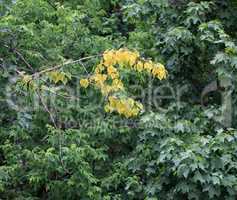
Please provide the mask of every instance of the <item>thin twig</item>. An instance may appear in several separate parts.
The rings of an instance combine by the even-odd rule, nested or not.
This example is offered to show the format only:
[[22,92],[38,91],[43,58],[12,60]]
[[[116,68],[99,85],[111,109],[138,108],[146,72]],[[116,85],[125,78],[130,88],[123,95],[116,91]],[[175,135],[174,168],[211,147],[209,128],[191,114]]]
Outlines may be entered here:
[[49,0],[47,0],[47,3],[56,11],[57,11],[57,7]]
[[86,68],[84,64],[82,63],[84,62],[79,61],[79,62],[84,69],[87,74],[89,74],[89,73]]
[[59,69],[63,67],[71,64],[80,63],[84,60],[86,60],[100,56],[102,55],[92,55],[94,56],[90,56],[82,58],[77,60],[71,61],[69,61],[63,64],[57,65],[53,67],[47,68],[41,71],[35,73],[30,76],[34,77],[37,77],[45,73]]
[[24,57],[20,52],[18,52],[20,51],[15,48],[11,49],[13,48],[11,48],[7,45],[2,45],[12,51],[24,62],[27,67],[31,69],[31,71],[34,71],[32,67],[27,61]]
[[[57,93],[49,89],[43,88],[45,89],[41,88],[42,90],[47,91],[55,95],[63,98],[68,99],[80,100],[78,97],[74,96],[68,96],[60,94]],[[39,80],[43,81],[46,85],[47,83],[45,80],[41,79]]]
[[17,69],[14,70],[18,73],[16,74],[20,75],[22,78],[24,75],[25,74]]
[[62,156],[62,147],[61,134],[61,130],[60,132],[59,130],[56,123],[52,113],[50,111],[39,92],[37,92],[38,97],[39,95],[40,100],[44,107],[46,111],[49,115],[51,120],[54,125],[54,126],[59,132],[59,138],[58,136],[59,146],[59,160],[61,165],[63,169],[67,174],[71,174],[67,168],[66,167],[63,161]]
[[32,67],[26,60],[23,56],[17,49],[13,49],[13,50],[20,58],[27,66],[29,68],[33,71],[34,71]]
[[45,111],[49,114],[51,121],[53,124],[55,128],[57,128],[57,124],[56,123],[53,115],[50,111],[43,99],[41,95],[40,96],[40,92],[38,90],[37,94],[41,102],[44,107]]

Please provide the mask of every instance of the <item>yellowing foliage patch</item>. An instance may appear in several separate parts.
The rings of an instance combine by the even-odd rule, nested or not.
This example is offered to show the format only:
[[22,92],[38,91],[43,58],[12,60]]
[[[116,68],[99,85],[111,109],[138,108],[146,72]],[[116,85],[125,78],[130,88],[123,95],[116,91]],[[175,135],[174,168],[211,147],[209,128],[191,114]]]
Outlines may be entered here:
[[160,63],[155,63],[150,60],[143,59],[137,51],[131,51],[127,49],[121,49],[117,50],[110,50],[103,53],[102,59],[95,69],[94,74],[87,79],[81,79],[80,83],[82,87],[87,88],[89,83],[95,85],[107,99],[107,103],[105,106],[105,112],[116,112],[128,118],[137,116],[143,108],[142,104],[128,97],[120,97],[117,95],[119,91],[124,91],[124,85],[120,77],[119,69],[126,68],[136,71],[140,73],[145,72],[151,74],[152,76],[161,80],[165,79],[167,76],[167,71],[164,66]]

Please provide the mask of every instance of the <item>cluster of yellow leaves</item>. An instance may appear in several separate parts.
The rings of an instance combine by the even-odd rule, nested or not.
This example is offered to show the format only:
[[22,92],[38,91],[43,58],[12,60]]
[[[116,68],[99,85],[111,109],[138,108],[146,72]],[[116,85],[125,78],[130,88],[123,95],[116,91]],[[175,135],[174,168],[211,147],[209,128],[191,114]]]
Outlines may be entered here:
[[82,79],[80,80],[80,84],[83,88],[87,88],[89,86],[89,82],[88,79]]
[[71,75],[68,73],[57,71],[50,71],[52,72],[48,72],[47,75],[51,81],[55,83],[56,84],[61,81],[64,85],[65,84],[67,83],[70,78],[71,80]]
[[20,83],[25,89],[29,89],[34,90],[36,87],[34,82],[31,76],[29,75],[25,75],[23,71],[22,74],[20,75],[22,75]]
[[124,86],[120,78],[120,73],[119,75],[118,67],[126,67],[130,69],[130,70],[134,70],[140,72],[147,72],[160,80],[165,79],[167,75],[167,71],[163,65],[159,63],[153,63],[152,61],[143,59],[141,58],[139,53],[135,51],[130,51],[126,49],[121,49],[117,50],[111,50],[103,52],[103,57],[99,65],[96,66],[94,74],[87,79],[80,79],[80,85],[86,89],[90,83],[94,84],[98,88],[99,88],[104,96],[108,97],[109,100],[107,105],[105,107],[105,112],[112,112],[116,111],[120,114],[129,117],[137,116],[143,108],[142,104],[139,103],[130,98],[126,98],[120,99],[113,96],[116,93],[124,90]]
[[140,111],[141,110],[143,109],[143,105],[140,103],[136,101],[131,98],[118,98],[114,96],[109,96],[109,100],[107,104],[106,104],[104,109],[105,109],[106,112],[110,112],[111,113],[115,111],[119,113],[120,115],[124,115],[127,118],[134,117],[138,115]]
[[113,66],[117,64],[120,66],[128,67],[136,71],[141,72],[147,72],[151,74],[160,80],[165,79],[167,76],[167,72],[164,66],[160,63],[155,63],[150,60],[146,60],[141,58],[138,52],[128,51],[130,50],[124,49],[120,49],[116,51],[112,50],[104,52],[103,57],[103,62],[102,64],[106,67],[108,67]]
[[[101,91],[104,96],[108,96],[110,94],[114,92],[117,92],[124,89],[124,87],[122,82],[120,79],[118,70],[113,66],[111,65],[107,67],[102,64],[101,64],[97,66],[95,70],[95,74],[90,77],[90,82],[93,82]],[[110,84],[109,82],[110,80]]]
[[131,66],[135,65],[135,64],[140,57],[140,54],[138,52],[134,51],[130,51],[126,49],[120,49],[118,50],[113,50],[105,51],[103,55],[103,64],[108,67],[109,66],[113,65],[118,64],[121,66],[128,65],[126,66]]

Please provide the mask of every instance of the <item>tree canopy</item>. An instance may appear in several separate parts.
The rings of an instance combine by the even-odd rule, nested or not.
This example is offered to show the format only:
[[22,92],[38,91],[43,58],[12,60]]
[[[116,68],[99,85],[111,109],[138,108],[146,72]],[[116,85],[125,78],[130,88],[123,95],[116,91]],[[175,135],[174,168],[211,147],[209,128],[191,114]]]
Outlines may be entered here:
[[30,0],[0,0],[0,144],[0,200],[35,200],[39,199],[60,200],[139,200],[196,199],[235,200],[237,195],[237,142],[236,93],[237,59],[237,0],[214,0],[210,1],[194,0]]

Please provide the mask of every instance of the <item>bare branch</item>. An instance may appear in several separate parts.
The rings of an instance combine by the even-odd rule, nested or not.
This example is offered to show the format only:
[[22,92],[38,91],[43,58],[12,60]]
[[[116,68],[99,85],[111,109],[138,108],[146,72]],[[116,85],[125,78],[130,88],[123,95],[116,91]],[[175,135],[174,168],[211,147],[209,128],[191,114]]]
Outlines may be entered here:
[[[71,174],[69,170],[66,167],[63,161],[62,154],[62,145],[61,130],[59,133],[59,138],[58,136],[59,142],[59,160],[61,165],[63,169],[67,174]],[[37,92],[38,97],[39,95],[40,100],[44,107],[46,111],[49,115],[51,120],[54,125],[55,128],[59,130],[56,123],[52,113],[50,111],[39,92]]]
[[39,91],[38,90],[37,94],[45,110],[49,115],[52,123],[53,123],[54,127],[57,128],[57,125],[53,115],[50,111],[43,99]]
[[20,52],[16,49],[13,50],[19,57],[27,66],[29,68],[33,71],[34,71],[32,67],[26,60]]
[[68,65],[79,63],[86,69],[84,65],[82,65],[82,61],[97,57],[101,56],[101,54],[97,55],[95,55],[82,58],[78,59],[79,60],[69,61],[63,64],[57,65],[53,67],[47,68],[41,71],[37,72],[33,74],[32,73],[32,77],[36,77],[40,76],[45,73],[56,70]]
[[2,45],[7,48],[16,54],[20,59],[21,60],[24,62],[27,67],[31,69],[31,71],[34,71],[32,67],[27,61],[24,57],[20,52],[18,52],[20,51],[15,48],[11,49],[13,48],[11,48],[7,45]]

